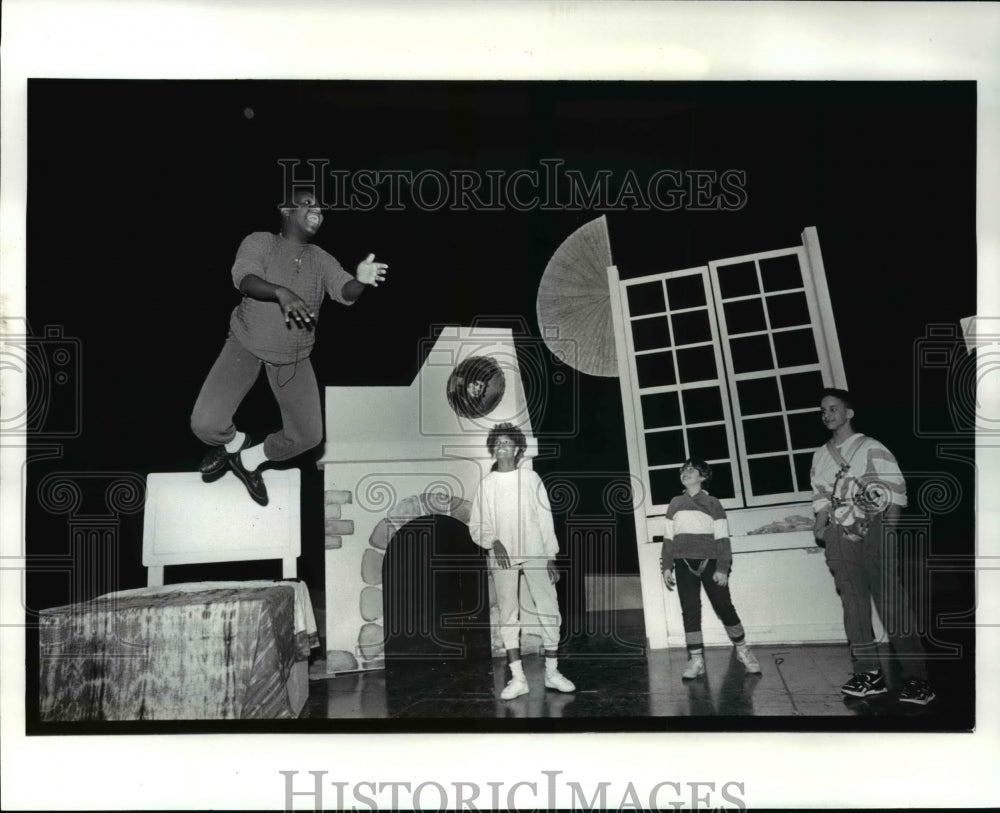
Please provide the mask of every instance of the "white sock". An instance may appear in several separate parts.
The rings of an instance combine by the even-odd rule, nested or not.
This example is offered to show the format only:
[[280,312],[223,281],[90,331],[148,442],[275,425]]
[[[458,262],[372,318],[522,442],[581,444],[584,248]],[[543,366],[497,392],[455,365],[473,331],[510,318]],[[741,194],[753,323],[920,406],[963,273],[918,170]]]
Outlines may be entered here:
[[548,655],[545,659],[545,669],[547,674],[551,674],[557,671],[558,661],[557,657],[548,657]]
[[517,660],[509,663],[509,665],[513,678],[524,680],[525,676],[521,660]]
[[268,459],[264,451],[264,444],[262,443],[244,450],[240,454],[240,458],[245,468],[249,471],[254,471]]
[[243,432],[237,431],[233,438],[228,442],[225,445],[226,450],[231,454],[235,453],[241,448],[246,436]]

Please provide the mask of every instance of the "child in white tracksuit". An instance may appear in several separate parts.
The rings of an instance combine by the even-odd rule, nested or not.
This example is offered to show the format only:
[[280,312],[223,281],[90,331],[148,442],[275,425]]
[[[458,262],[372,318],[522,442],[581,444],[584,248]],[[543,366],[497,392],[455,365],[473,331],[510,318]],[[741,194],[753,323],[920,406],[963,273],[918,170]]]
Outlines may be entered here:
[[561,621],[554,584],[559,577],[553,561],[559,550],[547,494],[539,476],[532,469],[519,469],[518,464],[526,448],[524,433],[513,424],[503,423],[494,427],[488,436],[487,447],[496,462],[483,480],[473,500],[469,525],[472,541],[489,552],[489,566],[496,592],[500,616],[500,632],[507,654],[512,677],[501,693],[501,699],[509,700],[530,692],[521,662],[519,581],[522,575],[534,601],[546,658],[545,687],[565,692],[574,692],[575,686],[557,670],[557,653]]

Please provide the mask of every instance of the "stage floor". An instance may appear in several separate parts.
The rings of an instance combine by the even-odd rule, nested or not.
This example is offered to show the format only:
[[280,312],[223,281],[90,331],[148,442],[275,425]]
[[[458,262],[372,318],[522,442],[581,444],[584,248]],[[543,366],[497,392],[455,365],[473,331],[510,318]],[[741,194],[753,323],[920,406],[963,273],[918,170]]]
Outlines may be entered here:
[[543,658],[530,654],[523,659],[531,693],[507,702],[498,697],[509,675],[503,658],[404,663],[384,671],[346,674],[310,682],[310,696],[300,718],[322,727],[321,720],[380,721],[402,724],[404,730],[475,730],[480,720],[487,730],[518,729],[517,719],[531,729],[664,730],[679,729],[772,730],[893,730],[960,731],[973,728],[974,676],[972,654],[933,657],[928,665],[937,699],[924,708],[897,701],[902,678],[887,649],[882,655],[889,693],[870,699],[848,698],[839,689],[851,674],[847,645],[753,646],[762,668],[761,675],[749,675],[728,646],[706,648],[707,676],[693,680],[681,679],[687,656],[683,647],[646,652],[641,616],[620,612],[609,630],[568,641],[560,658],[560,670],[577,685],[576,693],[564,694],[543,687]]

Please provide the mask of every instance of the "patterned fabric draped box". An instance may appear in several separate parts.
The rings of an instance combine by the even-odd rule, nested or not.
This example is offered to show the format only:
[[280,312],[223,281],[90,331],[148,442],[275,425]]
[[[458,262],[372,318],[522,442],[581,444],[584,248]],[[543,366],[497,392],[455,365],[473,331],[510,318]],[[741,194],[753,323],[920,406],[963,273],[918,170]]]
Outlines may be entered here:
[[287,683],[296,661],[308,659],[310,647],[318,645],[317,629],[306,587],[303,583],[258,581],[252,582],[211,582],[165,586],[117,592],[83,603],[41,611],[40,656],[40,714],[42,721],[63,720],[259,719],[296,717],[301,708],[294,708]]

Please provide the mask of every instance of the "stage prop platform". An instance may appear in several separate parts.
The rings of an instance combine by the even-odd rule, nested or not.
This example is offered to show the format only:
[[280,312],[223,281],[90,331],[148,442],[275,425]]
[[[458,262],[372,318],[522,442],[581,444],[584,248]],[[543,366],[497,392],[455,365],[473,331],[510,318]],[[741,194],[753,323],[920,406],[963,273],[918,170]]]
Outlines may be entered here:
[[40,638],[40,716],[43,721],[104,720],[167,720],[293,718],[299,715],[308,694],[307,662],[311,647],[318,646],[318,632],[306,584],[296,581],[221,581],[163,585],[165,567],[171,565],[281,558],[285,579],[293,578],[300,549],[299,471],[265,471],[271,504],[262,508],[251,501],[241,483],[231,473],[210,484],[194,473],[156,473],[148,476],[144,522],[143,563],[148,569],[148,587],[113,592],[86,602],[42,610]]

